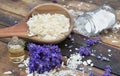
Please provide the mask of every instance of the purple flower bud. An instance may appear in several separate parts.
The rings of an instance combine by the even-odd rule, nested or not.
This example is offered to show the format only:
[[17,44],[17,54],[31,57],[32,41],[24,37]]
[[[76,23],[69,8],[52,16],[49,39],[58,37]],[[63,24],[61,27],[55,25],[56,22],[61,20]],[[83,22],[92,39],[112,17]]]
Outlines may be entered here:
[[99,41],[100,40],[88,39],[87,38],[86,43],[89,47],[90,46],[97,44]]
[[82,46],[79,48],[79,52],[81,56],[86,56],[90,55],[91,51],[90,53],[90,48],[89,48],[86,46]]
[[111,69],[110,65],[108,65],[105,67],[105,71],[103,75],[104,76],[111,76],[110,71],[111,73]]

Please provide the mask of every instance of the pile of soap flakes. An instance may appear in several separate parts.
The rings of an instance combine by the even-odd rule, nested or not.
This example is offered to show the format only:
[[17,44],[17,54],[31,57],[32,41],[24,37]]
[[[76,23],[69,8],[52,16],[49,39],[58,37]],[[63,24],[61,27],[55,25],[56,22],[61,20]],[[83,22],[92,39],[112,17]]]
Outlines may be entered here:
[[48,72],[45,72],[41,74],[36,73],[38,72],[30,73],[29,70],[28,66],[29,62],[29,58],[28,58],[18,65],[19,69],[20,68],[26,67],[25,74],[26,72],[27,76],[64,76],[68,75],[73,76],[77,76],[81,75],[82,72],[82,76],[83,76],[87,75],[86,72],[87,74],[88,72],[88,76],[92,73],[92,68],[89,68],[87,67],[88,65],[93,66],[92,60],[91,59],[85,60],[87,61],[82,61],[82,58],[84,58],[84,56],[80,56],[80,54],[78,53],[74,53],[76,54],[71,54],[69,58],[68,58],[65,66],[65,62],[62,62],[61,66],[62,68],[53,69]]

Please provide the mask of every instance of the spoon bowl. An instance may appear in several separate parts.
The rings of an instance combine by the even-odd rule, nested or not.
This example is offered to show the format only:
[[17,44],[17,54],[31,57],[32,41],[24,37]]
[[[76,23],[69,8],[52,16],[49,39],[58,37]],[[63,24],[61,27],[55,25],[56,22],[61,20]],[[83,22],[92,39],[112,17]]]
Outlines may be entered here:
[[[32,9],[30,12],[22,21],[15,25],[10,27],[2,28],[0,30],[0,38],[10,37],[14,36],[18,36],[18,37],[30,40],[37,42],[44,43],[58,43],[62,41],[68,37],[68,36],[71,32],[73,28],[73,23],[74,23],[72,18],[69,13],[68,10],[61,5],[52,3],[48,3],[44,4],[41,4]],[[26,23],[31,16],[32,18],[32,14],[36,15],[37,14],[39,13],[40,14],[46,14],[51,13],[49,14],[54,14],[56,13],[65,15],[66,17],[70,19],[70,27],[68,32],[64,33],[64,36],[62,37],[56,38],[58,39],[50,40],[44,40],[42,37],[38,36],[29,36],[29,28]]]

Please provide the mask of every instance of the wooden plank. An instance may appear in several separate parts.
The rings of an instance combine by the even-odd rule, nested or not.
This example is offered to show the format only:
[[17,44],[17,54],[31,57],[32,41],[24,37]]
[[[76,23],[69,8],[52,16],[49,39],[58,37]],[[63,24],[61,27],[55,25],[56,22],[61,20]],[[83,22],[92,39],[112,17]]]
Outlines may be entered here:
[[21,16],[16,15],[13,13],[8,12],[3,10],[0,10],[0,24],[4,26],[9,26],[14,25],[20,21],[23,17]]
[[[119,67],[120,62],[119,57],[120,59],[120,50],[118,49],[116,49],[112,47],[102,43],[100,43],[98,44],[89,48],[92,50],[97,50],[95,52],[91,52],[95,54],[95,56],[90,56],[86,57],[86,59],[84,60],[91,59],[93,61],[94,65],[94,67],[100,68],[101,69],[105,69],[103,68],[107,65],[110,65],[112,68],[112,73],[117,74],[115,75],[120,75],[120,69],[119,71],[120,65]],[[71,36],[72,36],[71,39],[72,39],[79,44],[75,44],[69,39],[67,39],[63,42],[59,44],[62,50],[62,54],[65,56],[69,56],[67,57],[71,56],[69,55],[76,52],[75,48],[78,48],[84,44],[85,44],[85,39],[86,41],[87,37],[73,33]],[[106,58],[110,59],[110,61],[106,61],[99,59],[97,59],[97,56],[101,56],[102,54],[102,57],[106,57]],[[109,54],[113,55],[111,57],[107,55]],[[65,47],[65,44],[69,45]],[[108,50],[111,50],[111,52],[108,52]],[[68,51],[71,50],[73,51]]]
[[8,11],[22,16],[26,16],[30,10],[31,5],[33,7],[37,5],[43,3],[50,2],[52,1],[40,0],[19,0],[16,2],[15,2],[11,0],[0,0],[0,5],[1,5],[0,9],[3,9]]
[[[10,7],[4,8],[4,9],[7,9],[7,10],[4,11],[9,11],[9,13],[15,14],[17,15],[20,16],[20,12],[23,12],[23,13],[21,17],[23,16],[25,16],[25,13],[24,13],[25,10],[24,11],[20,11],[18,10],[19,8],[17,9],[13,7],[13,4],[11,5],[11,4],[10,5],[8,0],[8,5],[7,6],[12,6],[11,8],[18,10],[17,12],[14,10],[13,11],[10,11],[10,9],[9,10],[7,8],[9,8]],[[99,66],[98,68],[102,68],[103,70],[105,64],[100,66],[98,63],[100,62],[100,61],[97,62],[97,60],[95,58],[93,58],[93,61],[95,59],[95,66]],[[115,57],[115,62],[113,62],[113,64],[112,64],[113,65],[113,64],[116,64],[116,62],[118,58]],[[62,53],[65,55],[65,54],[68,55],[68,51]],[[2,0],[3,4],[5,5],[4,1],[6,1],[7,2],[6,0]],[[103,46],[101,46],[101,48],[105,48],[106,46],[103,45]],[[17,73],[16,76],[19,76],[20,73]],[[100,51],[104,53],[105,50],[103,50],[101,49],[102,51]],[[118,71],[117,72],[119,72],[119,70],[118,67],[116,67]],[[16,16],[13,16],[13,18],[16,18],[17,19]],[[12,21],[12,25],[14,23],[14,20]],[[8,23],[4,25],[9,25],[10,23]],[[96,49],[100,49],[98,48],[99,46],[96,47]],[[7,20],[7,17],[4,16],[4,17]],[[103,71],[102,71],[102,73],[100,72],[100,74],[103,74]],[[101,62],[103,64],[105,62],[103,61],[103,63]],[[83,40],[79,41],[82,42]],[[96,75],[99,74],[98,72]],[[14,5],[17,6],[17,4]],[[5,23],[9,21],[4,22]],[[118,53],[117,55],[119,57]],[[113,60],[114,60],[114,57],[113,57]],[[22,8],[23,6],[21,6]],[[29,11],[28,8],[27,9]],[[78,45],[79,47],[80,45]],[[116,69],[114,71],[116,71]],[[26,14],[27,14],[27,11]],[[9,15],[6,15],[9,16]],[[3,47],[2,45],[4,44],[1,45]],[[115,54],[114,55],[115,56]],[[118,61],[119,62],[119,60]],[[117,64],[119,66],[119,65]],[[115,66],[115,65],[113,67]],[[1,1],[1,0],[0,0]],[[11,2],[10,2],[11,3]],[[19,3],[19,2],[18,2]],[[5,6],[4,6],[5,7]],[[28,6],[27,6],[28,7]],[[2,9],[3,9],[3,8]],[[22,10],[22,9],[21,9]],[[1,11],[0,12],[1,12]],[[18,11],[19,11],[19,12]],[[1,14],[2,15],[2,14]],[[8,18],[9,19],[9,18]],[[10,21],[10,20],[9,20]],[[109,47],[109,46],[108,46]],[[3,52],[4,53],[4,52]],[[105,53],[106,54],[106,53]],[[4,62],[5,63],[5,62]],[[2,64],[1,64],[2,65]],[[10,65],[11,66],[11,65]],[[3,68],[3,67],[2,67]],[[116,72],[115,72],[116,73]]]

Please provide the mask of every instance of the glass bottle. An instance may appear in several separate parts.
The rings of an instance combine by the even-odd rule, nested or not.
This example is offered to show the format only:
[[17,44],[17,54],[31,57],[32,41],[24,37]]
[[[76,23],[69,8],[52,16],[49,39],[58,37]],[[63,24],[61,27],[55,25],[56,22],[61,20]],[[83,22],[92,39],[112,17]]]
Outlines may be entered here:
[[116,15],[114,9],[112,8],[108,5],[104,5],[100,7],[98,7],[98,8],[91,11],[87,12],[82,15],[79,16],[75,22],[75,30],[81,34],[85,36],[93,36],[97,34],[103,30],[106,29],[112,28],[116,21]]
[[8,52],[10,60],[14,63],[19,63],[23,61],[25,57],[25,52],[24,48],[25,42],[21,39],[20,39],[17,37],[12,37],[11,41],[8,43]]

